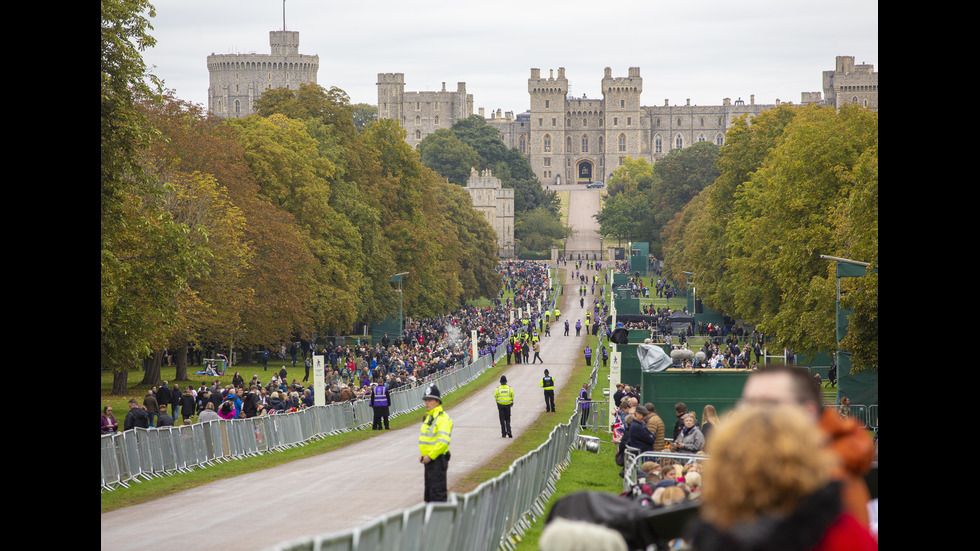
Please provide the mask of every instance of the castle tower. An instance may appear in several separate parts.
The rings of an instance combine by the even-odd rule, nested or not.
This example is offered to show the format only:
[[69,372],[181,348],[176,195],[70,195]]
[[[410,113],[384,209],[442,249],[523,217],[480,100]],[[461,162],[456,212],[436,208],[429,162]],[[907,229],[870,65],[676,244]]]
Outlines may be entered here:
[[515,257],[514,222],[514,188],[503,188],[499,179],[493,176],[489,168],[478,173],[475,168],[471,168],[471,174],[464,189],[469,193],[474,209],[482,213],[488,223],[493,227],[497,237],[498,255],[505,258]]
[[414,148],[427,136],[436,130],[444,128],[448,129],[456,122],[473,114],[473,94],[467,94],[465,82],[458,82],[456,92],[448,91],[444,81],[440,91],[405,91],[404,73],[379,73],[377,85],[378,89],[378,119],[395,119],[406,132],[406,142]]
[[379,73],[377,82],[378,92],[378,115],[379,119],[394,119],[402,123],[403,121],[403,106],[405,90],[404,73]]
[[873,110],[878,110],[878,73],[873,71],[873,65],[862,64],[855,65],[853,56],[837,56],[834,71],[823,71],[823,90],[826,104],[837,108],[846,103],[855,103]]
[[309,83],[316,84],[319,60],[317,55],[299,54],[299,31],[270,31],[270,54],[211,54],[207,59],[210,82],[208,94],[208,107],[210,112],[222,118],[244,117],[254,113],[254,102],[266,90],[276,88],[298,89],[301,84]]
[[606,144],[604,160],[607,173],[614,171],[625,157],[638,158],[645,149],[642,137],[643,111],[641,104],[643,85],[639,67],[629,68],[627,77],[613,77],[611,69],[606,67],[601,83],[605,106],[606,118],[605,136]]
[[567,181],[566,134],[567,119],[566,115],[568,84],[564,67],[559,67],[557,77],[551,69],[548,78],[541,78],[540,69],[532,68],[528,84],[528,90],[530,97],[530,127],[527,148],[533,170],[543,184],[547,185]]

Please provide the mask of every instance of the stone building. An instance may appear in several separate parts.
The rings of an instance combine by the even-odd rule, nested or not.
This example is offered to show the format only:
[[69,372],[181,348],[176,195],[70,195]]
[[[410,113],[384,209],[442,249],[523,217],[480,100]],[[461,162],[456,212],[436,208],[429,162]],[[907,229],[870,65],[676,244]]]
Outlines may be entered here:
[[467,94],[465,82],[458,82],[456,91],[447,91],[443,81],[441,91],[405,91],[404,73],[378,73],[378,119],[396,119],[407,133],[406,140],[414,149],[423,138],[441,128],[449,129],[454,123],[473,114],[473,94]]
[[492,176],[490,169],[477,173],[476,169],[471,169],[471,174],[464,188],[470,195],[474,208],[483,214],[487,221],[496,231],[499,257],[510,258],[515,256],[514,221],[514,188],[502,188],[500,179]]
[[298,89],[301,84],[307,83],[316,84],[319,60],[317,55],[299,54],[299,32],[282,30],[269,32],[271,54],[211,54],[207,59],[210,82],[208,94],[208,110],[221,118],[245,117],[254,113],[254,101],[260,97],[264,90],[276,88]]
[[737,117],[744,115],[752,116],[774,105],[755,104],[753,96],[748,101],[724,99],[721,105],[712,106],[682,105],[644,106],[642,102],[643,82],[639,67],[631,67],[625,76],[613,76],[611,68],[606,68],[601,82],[602,98],[568,97],[568,80],[562,67],[543,78],[539,69],[532,69],[528,81],[530,109],[522,115],[493,116],[486,121],[496,128],[508,147],[515,147],[527,156],[542,185],[556,185],[604,181],[627,157],[644,158],[653,163],[670,152],[704,141],[723,144],[725,132]]
[[[755,104],[754,94],[748,100],[724,98],[720,105],[698,106],[688,100],[682,105],[671,105],[666,99],[661,106],[644,106],[642,102],[643,80],[638,67],[631,67],[625,76],[614,77],[610,68],[605,69],[601,82],[602,98],[569,97],[569,84],[564,68],[549,71],[548,77],[542,77],[540,69],[531,69],[528,81],[529,110],[516,116],[512,112],[492,111],[487,119],[481,107],[479,114],[498,131],[502,141],[510,148],[517,148],[526,156],[542,185],[557,185],[605,181],[628,156],[655,162],[671,152],[706,140],[722,146],[725,134],[739,116],[755,116],[780,104]],[[402,74],[379,75],[379,117],[399,119],[408,133],[407,141],[414,147],[428,134],[439,128],[449,128],[455,121],[472,113],[472,96],[466,96],[467,109],[451,120],[429,112],[437,92],[418,92],[429,96],[411,96],[403,92],[404,78]],[[801,105],[814,103],[839,107],[842,102],[855,102],[877,110],[877,74],[870,65],[855,65],[852,56],[838,56],[835,70],[823,72],[823,98],[820,92],[801,92]],[[459,83],[459,91],[465,90],[465,83]]]
[[872,65],[865,64],[855,65],[853,56],[837,56],[835,70],[823,72],[823,87],[825,99],[825,104],[838,108],[845,103],[856,103],[873,110],[878,110],[878,73],[874,71]]

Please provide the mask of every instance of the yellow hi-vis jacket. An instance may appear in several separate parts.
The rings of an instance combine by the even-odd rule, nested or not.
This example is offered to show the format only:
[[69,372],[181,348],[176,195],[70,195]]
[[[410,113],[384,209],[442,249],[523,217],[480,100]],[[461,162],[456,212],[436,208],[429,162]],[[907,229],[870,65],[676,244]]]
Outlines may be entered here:
[[452,426],[452,421],[444,411],[441,404],[428,412],[422,424],[419,445],[420,454],[435,459],[449,451]]
[[514,400],[514,393],[512,387],[505,384],[499,386],[495,391],[494,396],[497,403],[501,405],[512,405]]
[[544,390],[554,390],[554,379],[549,376],[543,378],[539,384]]

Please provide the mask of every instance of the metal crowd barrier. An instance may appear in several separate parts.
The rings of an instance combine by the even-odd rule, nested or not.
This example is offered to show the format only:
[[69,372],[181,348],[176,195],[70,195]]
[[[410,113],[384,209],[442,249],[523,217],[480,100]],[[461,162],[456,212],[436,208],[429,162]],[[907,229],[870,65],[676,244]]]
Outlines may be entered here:
[[[179,426],[144,429],[139,428],[101,437],[101,486],[103,490],[110,490],[143,480],[209,466],[214,463],[287,449],[326,436],[365,428],[372,423],[373,415],[369,400],[363,399],[350,403],[342,403],[307,408],[297,412],[271,414],[247,419],[221,420]],[[506,352],[501,345],[490,355],[482,356],[470,365],[463,365],[426,379],[425,384],[410,388],[402,387],[392,391],[392,416],[400,415],[422,407],[426,383],[435,382],[443,393],[449,393],[470,382],[492,366]]]
[[535,519],[544,514],[547,501],[555,490],[555,483],[560,473],[568,464],[572,447],[576,444],[579,426],[577,410],[566,423],[556,426],[543,444],[514,462],[506,472],[482,484],[466,495],[450,494],[448,501],[440,503],[424,503],[383,516],[359,528],[290,542],[273,548],[277,551],[333,550],[354,551],[377,550],[407,551],[424,550],[448,551],[463,549],[470,551],[491,551],[495,549],[513,549]]
[[638,448],[627,447],[624,464],[623,477],[623,491],[625,492],[634,486],[637,482],[639,468],[644,462],[649,461],[659,462],[663,467],[671,464],[684,465],[694,461],[705,461],[711,458],[707,455],[701,455],[661,452],[647,452],[639,453]]

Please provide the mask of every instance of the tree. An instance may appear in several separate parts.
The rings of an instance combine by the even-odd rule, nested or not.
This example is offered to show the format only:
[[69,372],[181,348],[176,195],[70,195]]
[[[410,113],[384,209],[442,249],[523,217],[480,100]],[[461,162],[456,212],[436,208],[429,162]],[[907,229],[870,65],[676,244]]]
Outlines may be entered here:
[[148,32],[152,28],[148,20],[156,14],[150,3],[139,0],[122,1],[103,0],[101,14],[101,342],[102,365],[114,371],[113,394],[126,394],[128,372],[164,341],[169,330],[177,321],[174,297],[184,290],[187,281],[202,269],[202,259],[207,252],[191,243],[186,227],[176,222],[163,207],[160,198],[164,190],[152,176],[144,173],[140,157],[154,134],[137,107],[137,100],[151,97],[157,92],[147,83],[156,81],[147,72],[140,52],[156,43]]
[[352,114],[353,122],[358,131],[363,131],[366,126],[370,123],[378,120],[378,110],[377,106],[363,103],[353,104],[353,112]]
[[458,138],[453,131],[446,129],[440,129],[425,137],[419,144],[418,149],[421,162],[453,183],[461,186],[465,186],[473,169],[479,169],[483,164],[483,160],[475,149]]
[[525,249],[533,251],[540,251],[549,249],[562,240],[570,236],[572,232],[571,228],[561,225],[561,221],[551,212],[544,208],[538,208],[525,213],[519,221],[515,222],[515,236],[521,243]]
[[348,330],[356,320],[358,293],[361,284],[363,259],[359,234],[350,221],[329,206],[330,190],[326,179],[336,168],[319,154],[319,144],[308,134],[305,123],[277,114],[267,117],[253,116],[230,121],[245,152],[245,157],[259,186],[261,197],[294,215],[306,243],[316,260],[312,283],[314,291],[309,304],[316,327],[325,331]]
[[736,198],[730,230],[730,267],[749,284],[734,290],[733,297],[747,318],[756,320],[762,330],[776,335],[778,344],[802,353],[835,349],[835,287],[834,268],[819,255],[842,256],[848,251],[847,242],[859,237],[838,231],[841,224],[834,215],[844,209],[854,189],[855,167],[860,167],[866,152],[873,151],[876,167],[877,114],[857,107],[835,109],[812,106],[800,109],[762,165],[743,186]]

